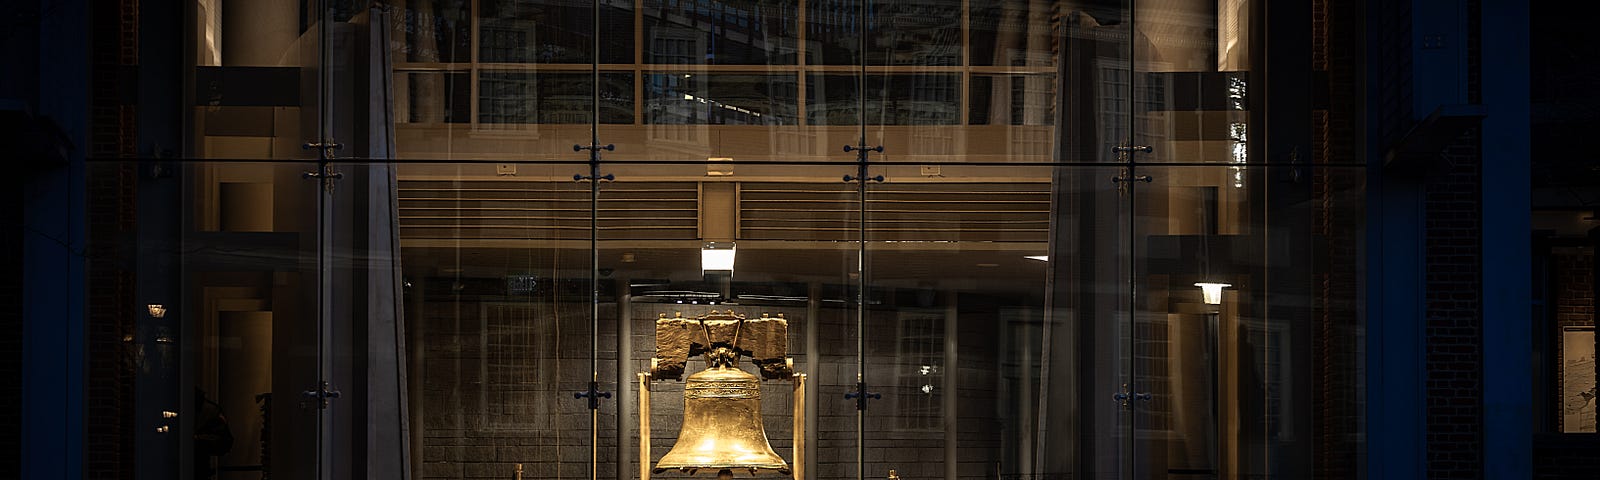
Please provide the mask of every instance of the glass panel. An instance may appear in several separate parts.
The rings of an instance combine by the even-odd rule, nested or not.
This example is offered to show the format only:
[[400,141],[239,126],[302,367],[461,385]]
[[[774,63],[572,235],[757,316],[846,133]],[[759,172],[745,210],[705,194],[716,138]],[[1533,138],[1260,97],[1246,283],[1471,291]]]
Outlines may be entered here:
[[1027,0],[1000,0],[1002,1],[973,3],[968,7],[970,39],[967,48],[971,56],[970,66],[1036,66],[1052,64],[1054,55],[1049,47],[1054,41],[1051,20],[1039,10],[1043,5],[1032,5]]
[[819,125],[857,125],[863,117],[868,125],[897,125],[914,126],[937,125],[956,125],[961,122],[960,107],[960,74],[938,74],[866,75],[866,115],[861,115],[858,103],[858,75],[811,75],[807,83],[813,86],[809,93],[807,108],[808,122]]
[[863,2],[867,5],[866,61],[868,65],[926,65],[956,66],[962,64],[962,2],[953,0],[925,1],[898,0],[876,1],[824,0],[808,2],[807,18],[808,50],[807,64],[830,65],[860,65],[860,9]]
[[[1069,7],[1050,3],[1010,1],[970,4],[872,3],[868,46],[864,115],[848,101],[858,95],[855,72],[814,73],[807,82],[826,89],[806,91],[808,122],[842,125],[859,115],[867,126],[868,144],[886,147],[879,160],[919,163],[991,162],[1113,161],[1109,148],[1125,136],[1128,88],[1126,50],[1127,26],[1116,9],[1070,7],[1071,15],[1056,13]],[[1057,131],[1058,117],[1074,130]]]
[[394,75],[394,101],[393,106],[396,124],[416,124],[467,123],[471,121],[471,93],[470,72],[425,72],[397,71]]
[[798,90],[797,77],[793,75],[694,74],[686,73],[665,73],[644,75],[646,87],[645,124],[713,125],[795,125],[798,120],[795,110]]
[[643,7],[644,63],[657,64],[754,65],[795,65],[798,51],[798,2],[792,0],[732,2],[713,2],[705,0],[645,0]]
[[642,4],[640,44],[643,51],[637,68],[635,123],[601,126],[601,143],[618,147],[608,158],[636,161],[670,161],[701,160],[747,162],[835,161],[847,159],[838,152],[851,128],[811,122],[805,116],[808,88],[802,54],[811,48],[802,43],[800,4],[793,1],[716,2],[667,0],[651,0]]
[[593,62],[593,35],[600,34],[600,64],[635,64],[633,28],[634,23],[633,2],[600,0],[600,31],[594,32],[593,4],[589,2],[571,2],[556,0],[482,0],[479,4],[479,62],[492,63],[586,64]]
[[396,0],[389,3],[395,14],[393,21],[395,32],[389,45],[392,50],[391,58],[397,63],[466,63],[472,61],[471,55],[472,41],[471,2],[462,0]]
[[269,472],[282,476],[308,478],[317,474],[322,410],[300,393],[316,386],[320,370],[315,250],[317,182],[299,178],[308,165],[291,163],[148,162],[90,162],[85,178],[92,185],[84,202],[103,214],[87,225],[91,254],[84,258],[93,275],[89,278],[86,316],[91,344],[86,361],[95,366],[90,379],[98,413],[107,419],[89,426],[95,433],[125,437],[120,466],[162,478],[256,479]]
[[[1139,305],[1134,327],[1134,372],[1139,392],[1151,394],[1137,411],[1138,453],[1137,478],[1309,478],[1318,448],[1355,452],[1354,436],[1323,442],[1313,432],[1356,432],[1355,412],[1361,379],[1355,356],[1327,352],[1356,352],[1360,342],[1356,303],[1363,221],[1360,171],[1325,168],[1301,170],[1307,182],[1269,181],[1291,175],[1287,168],[1255,168],[1236,176],[1236,167],[1173,167],[1140,169],[1154,179],[1136,198]],[[1208,283],[1221,285],[1220,295],[1208,299],[1200,286]],[[1309,398],[1319,391],[1323,402]]]
[[183,94],[185,143],[178,147],[164,146],[160,156],[227,160],[294,159],[315,159],[317,153],[300,147],[318,137],[321,95],[317,78],[322,73],[320,52],[321,16],[316,9],[305,9],[297,2],[230,2],[224,10],[222,0],[194,1],[195,13],[188,44],[193,47],[184,71],[187,78]]
[[1124,445],[1127,415],[1114,397],[1128,381],[1123,339],[1126,335],[1126,231],[1122,198],[1111,179],[1119,169],[1034,166],[985,167],[945,165],[941,177],[924,181],[872,184],[868,191],[868,226],[871,285],[870,316],[865,330],[866,382],[884,398],[871,403],[866,428],[866,477],[884,477],[891,469],[903,478],[1116,478],[1129,454]]
[[[697,444],[683,436],[696,432],[724,432],[747,428],[760,429],[777,455],[792,468],[802,468],[801,478],[845,478],[854,473],[855,422],[853,404],[840,398],[855,382],[855,327],[853,285],[858,281],[856,251],[847,241],[859,230],[854,189],[838,180],[847,169],[820,169],[803,165],[710,163],[690,165],[606,165],[601,170],[617,180],[602,185],[599,212],[601,231],[599,266],[602,282],[619,292],[601,320],[602,382],[617,381],[620,417],[613,431],[602,412],[602,436],[615,432],[617,449],[602,452],[602,463],[615,462],[623,479],[638,473],[641,405],[637,374],[650,371],[658,346],[656,322],[661,316],[693,319],[714,311],[738,313],[753,321],[767,315],[787,321],[786,353],[761,350],[766,343],[737,345],[746,351],[738,367],[760,378],[760,423],[686,424],[685,410],[698,400],[684,398],[685,380],[709,367],[699,354],[688,357],[682,375],[658,374],[650,384],[648,452],[653,467],[676,447],[692,448]],[[797,422],[795,380],[783,374],[771,379],[756,366],[770,360],[781,366],[783,357],[793,360],[793,370],[808,376]],[[702,251],[708,244],[733,250],[732,270],[721,270],[703,260]],[[810,450],[797,460],[793,438],[797,424],[808,434]],[[702,470],[696,477],[716,474]]]
[[826,1],[807,1],[805,31],[805,65],[861,65],[859,53],[863,31],[860,27],[861,10],[864,0],[830,0]]
[[968,124],[973,125],[1009,125],[1048,126],[1054,124],[1053,109],[1049,103],[1052,99],[1051,89],[1055,86],[1055,76],[1050,74],[1018,75],[974,75],[969,76]]
[[[480,73],[479,89],[480,95],[478,122],[482,124],[575,124],[588,125],[592,118],[594,87],[590,73],[510,72],[488,71]],[[633,124],[633,98],[632,74],[607,72],[600,75],[600,122],[608,124]],[[483,128],[516,129],[520,127],[501,127],[497,125]]]
[[[419,478],[511,477],[520,463],[527,478],[581,478],[589,476],[590,413],[587,402],[572,395],[587,390],[590,381],[591,321],[589,282],[589,188],[572,180],[573,166],[516,164],[509,171],[490,164],[406,164],[398,165],[393,186],[404,291],[404,355],[409,378],[403,396],[409,407],[411,467]],[[615,290],[602,283],[603,304],[611,305]],[[601,478],[613,475],[602,462]],[[615,307],[603,306],[608,317]]]
[[1153,152],[1139,156],[1140,162],[1171,162],[1244,163],[1250,160],[1246,148],[1252,123],[1249,110],[1248,85],[1250,79],[1249,18],[1252,0],[1219,0],[1215,2],[1174,2],[1141,6],[1136,27],[1135,105],[1137,145],[1153,146]]
[[[334,101],[349,111],[333,119],[349,141],[341,157],[433,160],[460,159],[520,161],[537,160],[571,161],[572,144],[589,142],[596,82],[591,78],[593,5],[543,1],[411,1],[390,8],[372,10],[350,17],[351,28],[340,31],[350,39],[339,44],[354,52],[370,41],[390,45],[381,55],[340,57],[351,67],[337,66]],[[635,18],[632,3],[606,2],[600,6],[602,35],[599,62],[611,65],[599,75],[600,123],[632,125],[638,121],[638,81],[633,33]],[[395,72],[387,82],[368,73],[367,67]],[[372,21],[388,28],[366,29]],[[383,121],[393,117],[392,133]]]

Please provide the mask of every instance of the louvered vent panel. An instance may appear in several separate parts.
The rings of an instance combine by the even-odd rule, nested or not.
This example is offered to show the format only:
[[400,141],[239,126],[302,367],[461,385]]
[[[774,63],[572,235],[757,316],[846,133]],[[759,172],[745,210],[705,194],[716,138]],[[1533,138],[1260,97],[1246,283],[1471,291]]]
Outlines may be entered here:
[[[570,183],[513,181],[433,181],[405,180],[399,185],[399,209],[402,239],[477,239],[500,240],[537,239],[589,239],[589,191],[586,184]],[[694,239],[698,237],[698,187],[694,182],[675,183],[618,183],[602,185],[598,211],[600,239]]]
[[[895,184],[871,185],[868,192],[868,239],[875,241],[941,241],[1044,242],[1048,236],[1050,196],[1048,184],[989,184],[985,183]],[[756,240],[816,240],[847,241],[856,239],[859,210],[851,184],[807,184],[745,183],[740,188],[740,238]]]

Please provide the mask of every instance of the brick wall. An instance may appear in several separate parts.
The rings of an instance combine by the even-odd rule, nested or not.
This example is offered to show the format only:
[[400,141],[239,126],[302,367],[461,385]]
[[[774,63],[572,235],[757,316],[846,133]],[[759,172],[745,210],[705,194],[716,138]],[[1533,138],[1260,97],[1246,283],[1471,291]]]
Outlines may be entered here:
[[1558,327],[1595,325],[1594,250],[1586,247],[1556,248],[1551,254],[1552,274],[1551,284],[1555,291],[1555,316]]
[[1535,459],[1533,477],[1538,480],[1559,480],[1600,478],[1600,456],[1594,452],[1600,451],[1600,435],[1559,435],[1535,436],[1533,451]]
[[135,466],[133,437],[134,367],[124,336],[133,334],[135,317],[134,278],[125,261],[120,244],[134,232],[134,187],[138,169],[130,162],[110,163],[103,160],[130,159],[136,155],[136,106],[124,104],[124,72],[138,63],[138,1],[126,0],[98,5],[91,12],[92,39],[91,54],[89,156],[92,160],[86,173],[87,185],[86,213],[88,229],[86,335],[87,368],[86,381],[85,478],[132,478]]
[[[1357,477],[1361,423],[1360,410],[1362,378],[1357,367],[1362,353],[1359,312],[1360,248],[1365,222],[1364,193],[1365,171],[1360,169],[1318,168],[1313,174],[1316,203],[1315,236],[1325,242],[1327,254],[1316,268],[1316,311],[1317,331],[1313,341],[1315,382],[1313,404],[1316,428],[1315,453],[1315,479],[1340,479]],[[1362,158],[1356,138],[1356,126],[1363,124],[1359,99],[1361,46],[1361,5],[1356,1],[1318,0],[1313,3],[1313,68],[1323,73],[1328,80],[1328,98],[1317,101],[1312,114],[1314,163],[1359,163]]]
[[1469,132],[1447,149],[1440,166],[1425,180],[1425,282],[1426,294],[1425,333],[1427,464],[1430,479],[1480,479],[1482,450],[1481,409],[1482,370],[1481,301],[1481,155],[1478,132]]
[[[1564,359],[1562,331],[1564,327],[1595,326],[1594,250],[1586,247],[1554,248],[1550,257],[1551,273],[1550,284],[1554,292],[1553,304],[1555,327],[1543,330],[1551,337],[1547,340],[1553,355],[1554,375],[1550,380],[1551,391],[1547,394],[1548,408],[1555,412],[1562,411],[1563,384],[1564,373],[1561,369]],[[1561,432],[1563,428],[1563,416],[1557,413],[1552,431]]]
[[[0,309],[0,329],[15,334],[0,336],[0,478],[16,478],[20,477],[22,356],[23,352],[22,335],[23,327],[22,310],[17,308]],[[21,305],[23,286],[23,231],[19,229],[8,229],[0,235],[0,303],[6,305]],[[0,207],[0,225],[23,225],[23,198],[21,177],[9,176],[0,184],[5,207]]]
[[[1546,329],[1555,367],[1550,383],[1550,390],[1545,395],[1549,402],[1545,407],[1555,412],[1561,412],[1562,384],[1562,327],[1595,325],[1595,253],[1593,247],[1564,247],[1552,249],[1550,260],[1550,284],[1553,290],[1554,328]],[[1600,450],[1600,435],[1548,433],[1536,436],[1534,446],[1535,479],[1600,478],[1600,456],[1594,453]],[[1563,415],[1556,414],[1549,432],[1561,432]]]

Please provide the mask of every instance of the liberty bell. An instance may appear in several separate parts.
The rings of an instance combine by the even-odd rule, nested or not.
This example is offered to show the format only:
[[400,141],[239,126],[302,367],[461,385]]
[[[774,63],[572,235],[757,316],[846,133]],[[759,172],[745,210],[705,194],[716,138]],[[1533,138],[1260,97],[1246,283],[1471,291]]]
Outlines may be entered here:
[[[657,354],[648,373],[640,373],[641,480],[648,480],[649,474],[675,471],[693,475],[705,471],[727,480],[737,472],[753,475],[767,473],[792,474],[802,479],[800,454],[804,449],[803,374],[795,373],[787,356],[787,321],[781,316],[752,319],[730,312],[712,312],[693,318],[661,316],[657,322]],[[684,405],[682,426],[675,444],[652,469],[649,440],[649,394],[652,380],[681,379],[688,357],[703,355],[709,367],[688,376],[684,388]],[[791,468],[771,447],[762,423],[760,382],[764,378],[770,380],[792,380],[795,388],[795,469]],[[761,373],[761,379],[739,367],[740,357],[748,357]]]

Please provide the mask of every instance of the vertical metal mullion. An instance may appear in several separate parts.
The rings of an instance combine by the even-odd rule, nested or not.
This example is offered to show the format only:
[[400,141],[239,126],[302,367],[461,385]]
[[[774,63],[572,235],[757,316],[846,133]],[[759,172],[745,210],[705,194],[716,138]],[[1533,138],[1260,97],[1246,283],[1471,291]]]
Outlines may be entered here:
[[[614,283],[616,291],[616,356],[617,399],[616,464],[616,479],[625,480],[633,477],[627,473],[631,463],[629,456],[622,453],[626,451],[630,439],[629,430],[631,420],[628,401],[632,381],[638,374],[632,370],[632,318],[631,313],[632,301],[629,289],[630,281],[626,278],[618,278]],[[648,414],[648,406],[642,403],[638,407],[642,413]],[[648,470],[641,470],[639,478],[647,480]],[[649,439],[647,435],[641,435],[639,440],[648,443]],[[640,433],[649,433],[646,429]]]
[[[820,282],[813,281],[808,284],[806,313],[803,336],[805,370],[814,375],[820,371],[820,355],[821,305],[822,287]],[[818,448],[815,440],[818,436],[818,416],[817,382],[813,381],[806,386],[807,391],[803,402],[806,413],[804,424],[808,441],[803,447],[805,451],[804,459],[806,476],[795,480],[809,480],[816,477],[815,468]]]
[[797,97],[796,126],[805,128],[809,123],[806,114],[808,89],[807,74],[806,67],[808,63],[806,59],[807,46],[808,16],[807,12],[809,0],[798,0],[797,4],[796,27],[797,34],[796,61],[791,65],[798,76],[797,85]]
[[469,75],[469,129],[475,131],[479,128],[480,102],[480,57],[479,53],[481,46],[480,0],[471,0],[469,24],[470,46],[468,71]]
[[644,94],[643,76],[644,58],[644,39],[643,16],[644,0],[634,0],[633,25],[633,41],[634,51],[633,60],[634,66],[633,77],[634,81],[633,88],[634,96],[633,101],[634,125],[644,125],[643,105],[645,101]]
[[958,87],[959,104],[958,109],[959,120],[957,124],[964,126],[969,125],[970,117],[970,106],[971,65],[972,67],[970,40],[970,0],[961,0],[961,51],[962,59],[960,63],[963,67],[960,72],[961,83]]
[[[1128,257],[1127,261],[1128,353],[1128,376],[1131,392],[1138,393],[1141,386],[1136,358],[1137,352],[1137,294],[1138,290],[1137,259],[1138,255],[1136,238],[1138,216],[1136,205],[1138,177],[1135,147],[1137,140],[1136,132],[1137,120],[1137,55],[1136,51],[1137,19],[1137,0],[1129,0],[1127,84],[1127,100],[1125,104],[1127,119],[1127,137],[1124,161],[1127,174],[1124,183],[1127,187],[1127,221],[1125,245]],[[1139,445],[1137,436],[1140,400],[1136,396],[1126,411],[1128,418],[1126,469],[1125,477],[1132,479],[1137,475]]]
[[591,380],[588,388],[590,412],[590,480],[597,480],[598,454],[598,410],[597,386],[599,378],[598,365],[599,330],[599,293],[598,214],[599,164],[600,158],[598,138],[598,126],[600,122],[600,99],[599,62],[601,55],[600,28],[601,0],[592,0],[591,51],[591,84],[592,88],[591,105],[590,179],[590,289],[591,297],[590,314],[590,343],[589,356],[591,371]]
[[959,424],[959,329],[959,300],[958,289],[946,290],[943,341],[943,370],[940,378],[943,380],[941,403],[944,449],[944,480],[956,480],[958,476]]
[[[867,220],[866,179],[868,172],[866,142],[867,131],[866,122],[866,101],[867,37],[868,33],[867,14],[870,0],[860,0],[857,23],[858,33],[858,122],[859,126],[857,191],[858,209],[858,279],[856,333],[856,351],[858,395],[866,395],[865,376],[864,341],[869,277],[867,255]],[[858,407],[856,413],[856,448],[857,480],[865,480],[864,463],[865,439],[864,428],[866,398],[858,398]]]
[[[328,264],[328,251],[331,241],[331,218],[332,200],[324,182],[329,181],[318,175],[316,189],[317,201],[316,252],[317,284],[315,301],[317,306],[316,351],[317,384],[311,387],[320,393],[326,390],[325,386],[332,376],[326,342],[331,334],[331,308],[330,299],[331,271]],[[326,146],[331,143],[332,103],[329,97],[330,72],[329,59],[331,50],[328,32],[330,24],[329,8],[326,1],[318,1],[317,6],[318,78],[317,82],[318,120],[316,141],[318,154],[317,174],[326,174],[328,170],[329,150]],[[317,438],[316,478],[320,479],[332,479],[331,450],[333,446],[331,428],[326,407],[316,410]],[[326,401],[319,397],[316,402]]]

